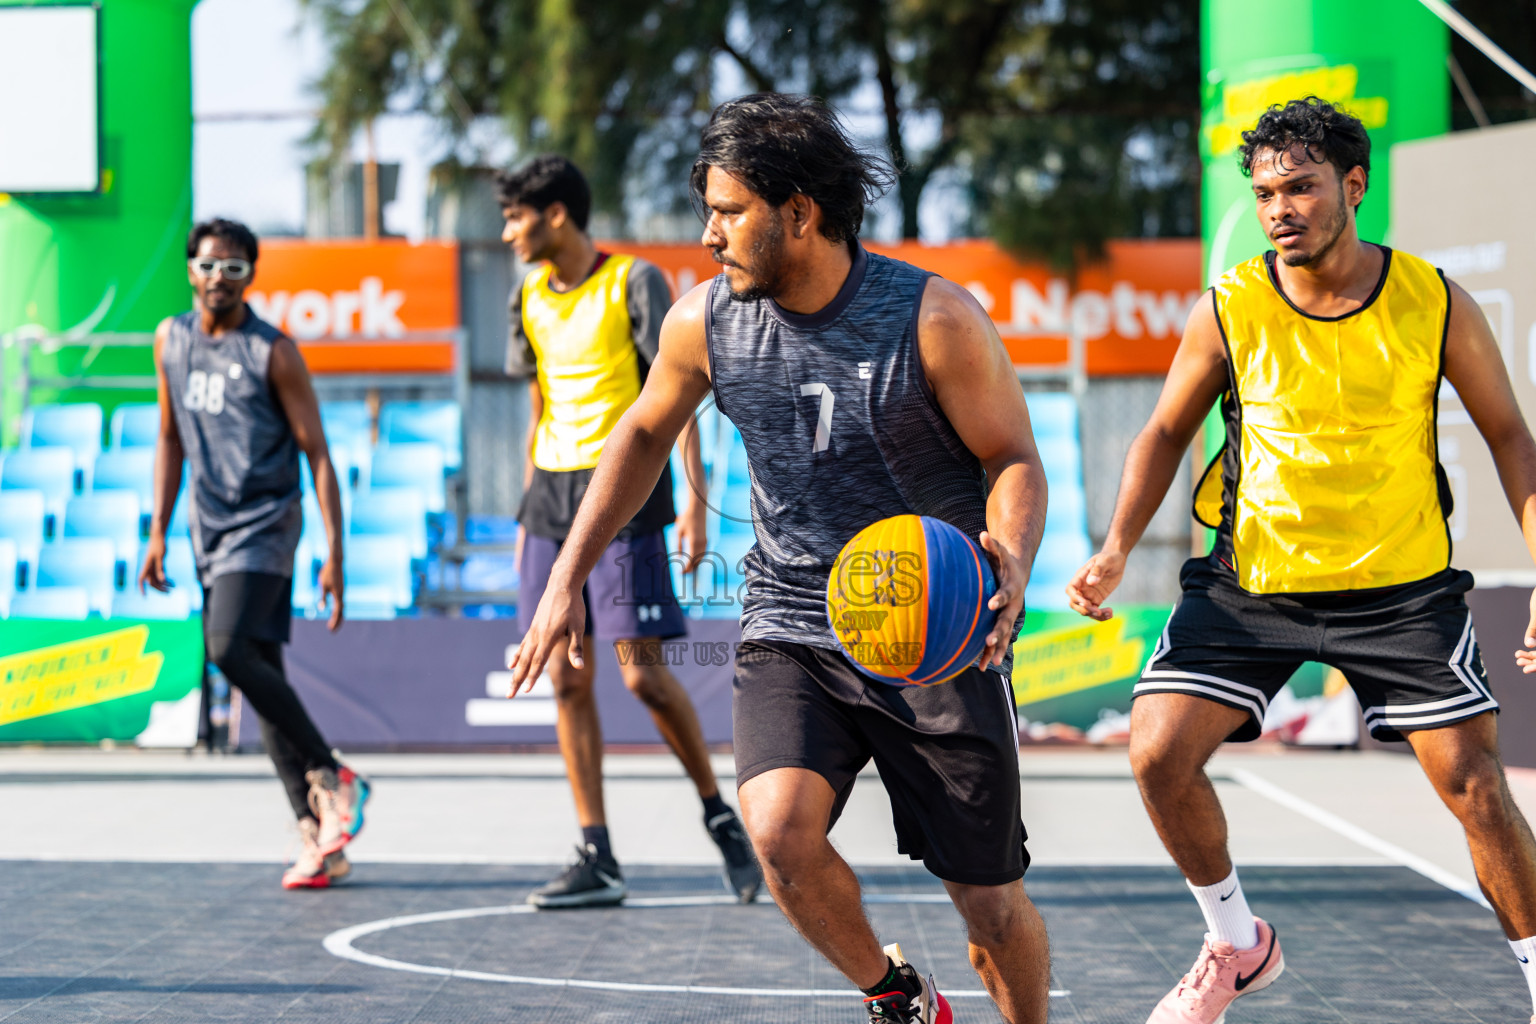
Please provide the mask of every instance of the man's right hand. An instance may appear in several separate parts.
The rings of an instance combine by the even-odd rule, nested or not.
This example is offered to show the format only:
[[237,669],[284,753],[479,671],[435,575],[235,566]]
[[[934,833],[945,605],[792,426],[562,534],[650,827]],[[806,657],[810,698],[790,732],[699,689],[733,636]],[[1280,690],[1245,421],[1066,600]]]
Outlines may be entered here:
[[579,669],[585,665],[582,647],[585,627],[585,609],[582,597],[582,584],[559,586],[553,580],[545,591],[534,616],[532,625],[518,646],[516,655],[508,667],[513,672],[507,698],[513,698],[526,688],[530,688],[543,672],[550,655],[562,639],[569,639],[568,659],[573,667]]
[[146,585],[167,594],[172,588],[164,573],[164,561],[166,553],[166,541],[163,535],[159,536],[152,535],[146,547],[145,558],[138,577],[138,584],[141,594],[145,592]]
[[1098,621],[1105,621],[1113,617],[1112,609],[1103,605],[1123,577],[1127,557],[1120,552],[1102,551],[1090,559],[1074,576],[1065,589],[1072,609],[1080,614]]

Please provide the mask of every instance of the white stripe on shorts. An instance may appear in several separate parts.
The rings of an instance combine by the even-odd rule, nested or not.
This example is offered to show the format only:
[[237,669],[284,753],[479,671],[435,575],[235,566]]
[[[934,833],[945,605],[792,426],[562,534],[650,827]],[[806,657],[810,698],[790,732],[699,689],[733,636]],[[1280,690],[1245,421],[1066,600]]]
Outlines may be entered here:
[[1489,690],[1478,678],[1476,667],[1479,649],[1469,609],[1461,636],[1447,664],[1469,692],[1457,696],[1413,703],[1373,706],[1363,710],[1367,728],[1378,726],[1418,728],[1463,720],[1499,706]]
[[1160,670],[1146,673],[1133,689],[1133,696],[1165,692],[1184,692],[1206,697],[1224,698],[1228,702],[1237,704],[1248,709],[1258,723],[1262,723],[1267,705],[1267,700],[1260,691],[1245,685],[1207,675]]

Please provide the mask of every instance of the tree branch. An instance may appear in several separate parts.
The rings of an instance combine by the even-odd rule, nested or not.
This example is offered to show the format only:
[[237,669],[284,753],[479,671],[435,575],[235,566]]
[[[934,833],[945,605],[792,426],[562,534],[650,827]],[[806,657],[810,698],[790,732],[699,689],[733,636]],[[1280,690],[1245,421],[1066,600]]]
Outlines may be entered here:
[[734,60],[751,81],[756,91],[761,92],[775,91],[775,84],[773,78],[762,70],[752,59],[732,45],[722,28],[717,40],[717,46]]

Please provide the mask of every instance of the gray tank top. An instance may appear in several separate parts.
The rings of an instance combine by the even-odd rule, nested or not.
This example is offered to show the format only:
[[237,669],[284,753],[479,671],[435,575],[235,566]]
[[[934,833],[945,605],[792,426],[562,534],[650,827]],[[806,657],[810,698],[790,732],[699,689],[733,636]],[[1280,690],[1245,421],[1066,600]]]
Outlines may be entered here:
[[743,639],[775,639],[835,650],[839,645],[828,624],[825,603],[828,577],[843,546],[862,528],[889,516],[915,513],[943,519],[975,539],[985,526],[987,488],[983,469],[943,414],[921,370],[916,341],[916,319],[928,272],[902,262],[867,253],[856,245],[851,273],[832,303],[815,314],[797,316],[770,300],[734,301],[723,274],[712,283],[706,331],[713,388],[718,407],[739,429],[748,458],[756,543],[746,557]]
[[174,318],[161,353],[172,406],[189,469],[189,517],[194,553],[203,586],[227,572],[258,572],[290,577],[302,528],[299,451],[287,418],[270,388],[268,374],[271,349],[281,332],[248,310],[243,326],[216,339],[204,333],[196,310]]

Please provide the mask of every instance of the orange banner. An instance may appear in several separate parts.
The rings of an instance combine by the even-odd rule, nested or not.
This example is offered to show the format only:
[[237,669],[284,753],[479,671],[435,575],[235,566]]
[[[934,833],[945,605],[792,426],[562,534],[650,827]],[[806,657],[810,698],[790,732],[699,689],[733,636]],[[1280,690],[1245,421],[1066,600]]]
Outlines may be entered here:
[[[991,241],[969,240],[934,246],[905,242],[894,245],[868,244],[869,250],[917,264],[967,288],[992,318],[1017,364],[1061,363],[1067,359],[1066,331],[1072,327],[1085,338],[1090,375],[1164,374],[1168,369],[1191,307],[1200,294],[1201,242],[1193,239],[1170,240],[1124,240],[1109,242],[1105,260],[1080,270],[1075,281],[1040,264],[1021,262]],[[600,243],[607,250],[634,254],[659,266],[678,295],[719,270],[704,247],[694,244],[643,245],[617,241]]]
[[[911,262],[966,287],[991,316],[1016,363],[1023,365],[1066,362],[1068,329],[1076,330],[1086,341],[1088,372],[1094,375],[1162,374],[1168,369],[1190,308],[1200,293],[1200,242],[1181,240],[1113,240],[1103,261],[1080,270],[1075,279],[1038,264],[1020,261],[990,241],[968,240],[933,246],[910,242],[893,245],[869,244],[870,250]],[[449,372],[455,363],[451,333],[459,327],[458,250],[454,243],[277,240],[265,241],[249,298],[256,311],[298,340],[314,373]],[[706,248],[696,244],[642,244],[606,240],[599,243],[605,250],[634,254],[660,267],[677,296],[718,271]],[[442,332],[442,339],[420,337]]]
[[298,342],[312,373],[449,373],[456,363],[456,330],[460,327],[458,246],[450,242],[409,243],[389,241],[272,239],[263,241],[253,284],[246,297],[258,315],[278,326]]

